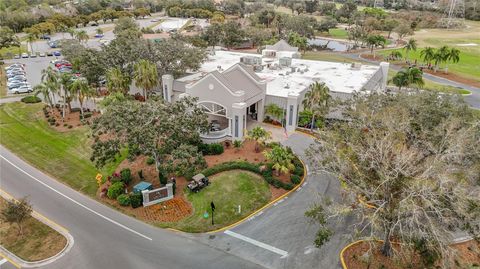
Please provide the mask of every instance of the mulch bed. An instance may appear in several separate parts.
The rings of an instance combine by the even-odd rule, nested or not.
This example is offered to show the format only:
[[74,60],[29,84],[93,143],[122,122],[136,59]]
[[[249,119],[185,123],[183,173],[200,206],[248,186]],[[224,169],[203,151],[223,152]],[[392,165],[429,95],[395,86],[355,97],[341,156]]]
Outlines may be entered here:
[[[62,118],[62,109],[54,108],[53,109],[47,108],[48,113],[49,117],[55,119],[56,124],[50,126],[57,131],[62,132],[72,131],[70,130],[83,126],[80,117],[82,112],[70,112],[66,109],[65,119]],[[90,125],[94,118],[99,116],[101,114],[98,112],[93,112],[92,117],[85,119]],[[49,119],[44,116],[46,121]]]
[[[105,197],[99,198],[103,201],[119,209],[127,214],[151,223],[160,222],[173,222],[178,221],[192,214],[193,210],[191,204],[185,197],[184,191],[189,181],[183,177],[176,177],[176,192],[175,197],[171,200],[147,207],[132,208],[119,206],[116,200],[112,200]],[[238,150],[231,142],[228,147],[224,145],[224,154],[216,155],[204,156],[209,167],[225,162],[236,161],[246,161],[252,163],[264,163],[266,160],[263,154],[263,148],[259,152],[255,152],[255,142],[246,140]],[[161,187],[157,172],[155,168],[155,164],[147,165],[147,156],[139,156],[133,161],[125,160],[120,163],[114,172],[119,173],[122,169],[127,168],[131,169],[132,181],[127,188],[129,192],[133,191],[133,187],[142,180],[138,173],[142,169],[143,180],[152,184],[154,189]],[[269,185],[271,193],[271,201],[288,192],[286,190]],[[291,182],[289,174],[283,174],[275,177],[286,184]],[[98,195],[102,188],[99,188]]]
[[[397,260],[383,256],[380,252],[380,243],[365,242],[361,242],[354,245],[345,250],[344,255],[344,259],[348,269],[360,269],[377,268],[392,269],[415,268],[425,268],[421,261],[421,258],[419,254],[409,255],[407,259],[401,260]],[[469,266],[480,264],[480,243],[472,240],[467,242],[452,245],[452,248],[456,251],[458,256],[454,260],[455,265],[451,268],[470,268]],[[372,243],[374,245],[370,256],[367,254],[370,249]],[[440,263],[438,263],[439,268],[441,268]],[[398,251],[398,245],[395,247]]]

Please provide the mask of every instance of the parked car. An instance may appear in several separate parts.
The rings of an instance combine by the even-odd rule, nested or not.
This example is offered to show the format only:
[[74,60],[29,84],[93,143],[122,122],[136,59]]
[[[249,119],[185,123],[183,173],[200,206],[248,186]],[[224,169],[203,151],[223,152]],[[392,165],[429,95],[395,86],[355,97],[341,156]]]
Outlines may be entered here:
[[47,52],[46,55],[49,56],[53,56],[53,52]]
[[21,56],[23,58],[27,58],[30,56],[26,53],[22,53]]
[[69,63],[57,63],[59,64],[55,64],[55,67],[59,69],[66,67],[72,68],[71,67],[73,66]]
[[25,75],[25,73],[15,73],[7,75],[7,80],[14,79],[16,77],[24,77]]
[[13,58],[15,59],[19,59],[20,57],[20,55],[19,54],[15,54]]
[[96,38],[100,38],[104,37],[104,34],[95,34],[94,38],[95,37]]
[[51,38],[49,35],[45,34],[42,35],[38,38],[46,40],[50,40]]
[[57,56],[61,56],[61,52],[59,51],[55,51],[54,50],[53,55],[59,57]]
[[19,68],[17,69],[11,69],[6,71],[6,74],[9,75],[19,73],[24,73],[25,71],[23,69]]
[[26,81],[26,76],[24,75],[16,75],[16,76],[9,78],[8,77],[7,83],[11,83],[17,81]]
[[37,57],[36,53],[31,53],[30,56],[30,58],[36,58]]
[[23,68],[24,66],[24,64],[18,63],[14,63],[10,65],[5,67],[4,69],[6,70],[11,69],[17,67],[19,67]]
[[100,25],[96,22],[93,22],[92,21],[91,26],[97,26]]
[[39,57],[46,57],[46,54],[42,52],[39,54]]
[[9,91],[13,91],[13,89],[18,88],[24,86],[29,86],[31,85],[27,82],[18,82],[13,84],[7,85],[7,86],[9,90]]
[[26,93],[31,93],[33,90],[31,86],[29,85],[25,85],[23,86],[19,86],[21,87],[11,89],[9,90],[10,92],[15,94]]

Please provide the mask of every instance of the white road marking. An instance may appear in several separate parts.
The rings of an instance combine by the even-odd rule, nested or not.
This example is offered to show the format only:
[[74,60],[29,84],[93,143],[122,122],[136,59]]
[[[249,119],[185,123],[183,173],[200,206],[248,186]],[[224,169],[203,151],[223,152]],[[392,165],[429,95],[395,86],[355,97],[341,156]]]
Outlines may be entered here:
[[2,259],[1,261],[0,259],[0,265],[1,265],[7,262],[7,260],[6,259]]
[[224,233],[231,236],[249,243],[275,253],[281,255],[281,258],[285,258],[288,254],[289,253],[285,251],[272,246],[259,241],[253,239],[234,232],[229,230],[225,230]]
[[73,199],[45,183],[30,174],[24,170],[5,158],[4,156],[0,155],[0,157],[13,166],[39,183],[67,199],[81,207],[110,222],[126,230],[135,234],[148,240],[153,240],[153,239],[134,230],[122,224],[103,215]]

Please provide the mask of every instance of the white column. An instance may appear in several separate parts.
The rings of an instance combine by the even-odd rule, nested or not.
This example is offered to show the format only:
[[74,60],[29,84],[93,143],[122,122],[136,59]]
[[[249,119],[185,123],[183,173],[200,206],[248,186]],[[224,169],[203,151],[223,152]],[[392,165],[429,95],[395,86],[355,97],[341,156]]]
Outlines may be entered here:
[[295,93],[289,93],[287,100],[286,117],[286,130],[289,134],[294,132],[297,126],[298,102],[298,97],[299,95]]
[[264,116],[264,108],[265,106],[264,99],[261,99],[261,100],[257,102],[257,121],[259,122],[263,122]]
[[232,106],[232,124],[231,128],[232,132],[232,139],[235,140],[243,140],[245,133],[244,135],[244,131],[246,128],[246,110],[247,104],[245,103],[234,103]]
[[381,89],[383,92],[386,88],[388,79],[389,63],[387,62],[381,62],[380,65],[381,70],[382,74],[382,80]]
[[172,75],[168,74],[162,76],[162,93],[163,97],[166,102],[170,102],[172,101],[173,91],[173,83],[174,79]]

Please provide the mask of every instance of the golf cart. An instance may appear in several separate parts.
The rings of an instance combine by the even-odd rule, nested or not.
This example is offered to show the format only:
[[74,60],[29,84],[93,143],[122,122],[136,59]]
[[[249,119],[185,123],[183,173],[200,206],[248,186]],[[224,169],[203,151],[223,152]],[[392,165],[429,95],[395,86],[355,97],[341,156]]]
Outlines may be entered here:
[[202,174],[198,174],[194,176],[193,176],[192,180],[187,186],[191,191],[196,193],[197,192],[201,190],[203,188],[209,185],[209,181],[207,177],[206,177]]

